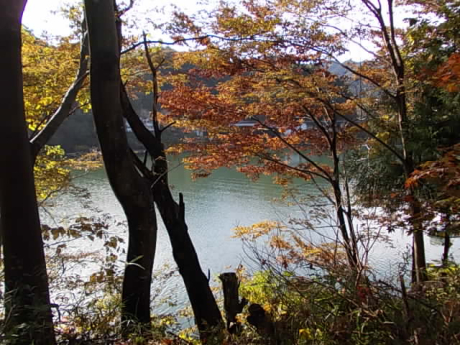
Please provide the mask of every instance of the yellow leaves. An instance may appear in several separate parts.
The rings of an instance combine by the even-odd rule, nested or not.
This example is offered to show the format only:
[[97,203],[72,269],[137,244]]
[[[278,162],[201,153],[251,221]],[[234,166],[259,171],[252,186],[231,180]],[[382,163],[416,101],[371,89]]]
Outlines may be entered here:
[[302,341],[312,341],[319,340],[319,341],[323,339],[323,333],[319,328],[315,329],[311,328],[306,328],[302,329],[299,329],[299,339]]
[[64,151],[58,146],[45,146],[43,152],[38,157],[34,169],[35,182],[37,195],[37,198],[42,201],[47,199],[58,191],[68,187],[70,180],[70,170],[67,169],[63,163],[64,159]]
[[[247,226],[239,226],[234,228],[235,235],[232,237],[239,238],[245,238],[250,240],[254,240],[262,236],[267,235],[274,230],[280,230],[285,228],[281,223],[274,221],[263,221]],[[280,241],[279,243],[281,246],[282,244]]]
[[273,235],[275,236],[272,236],[269,242],[269,245],[274,248],[283,250],[292,249],[292,246],[284,239],[278,235]]
[[97,150],[92,151],[82,155],[75,159],[67,159],[64,164],[71,169],[80,170],[85,170],[85,171],[98,169],[103,166],[101,152]]
[[280,175],[276,175],[274,178],[274,183],[283,186],[287,186],[291,181],[291,179],[279,176]]
[[[121,76],[123,81],[126,85],[129,94],[133,99],[137,99],[137,93],[151,94],[153,90],[152,72],[148,63],[143,45],[137,49],[127,52],[121,56]],[[167,79],[163,74],[165,69],[170,68],[172,64],[173,57],[175,53],[172,49],[162,47],[161,45],[149,46],[149,54],[157,74],[156,76],[159,89],[160,91]]]
[[385,142],[386,141],[388,141],[391,136],[391,133],[387,131],[383,132],[380,132],[376,134],[376,137],[380,139]]
[[253,2],[242,2],[246,10],[240,12],[234,7],[223,6],[217,10],[216,18],[217,17],[214,29],[223,33],[226,37],[237,36],[241,36],[245,37],[259,35],[275,31],[282,21],[280,14],[275,11],[271,6],[260,4],[260,5]]
[[[30,129],[34,131],[44,125],[46,119],[57,110],[65,93],[74,80],[75,75],[78,68],[80,47],[78,42],[72,42],[67,38],[62,38],[57,42],[52,44],[43,39],[38,38],[33,36],[30,32],[23,30],[22,34],[23,44],[22,48],[23,58],[24,94],[24,102],[27,121]],[[84,102],[88,97],[81,94],[78,100]]]
[[64,150],[59,146],[45,146],[41,153],[38,155],[34,169],[34,173],[37,197],[40,202],[48,199],[58,192],[67,188],[70,184],[71,177],[70,174],[70,169],[88,170],[100,168],[102,165],[102,161],[100,153],[96,152],[91,152],[84,155],[77,159],[65,159]]

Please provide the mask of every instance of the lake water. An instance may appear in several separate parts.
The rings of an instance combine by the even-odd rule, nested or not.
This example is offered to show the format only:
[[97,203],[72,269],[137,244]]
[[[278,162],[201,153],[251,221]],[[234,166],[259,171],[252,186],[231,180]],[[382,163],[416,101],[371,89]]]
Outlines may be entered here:
[[[234,170],[220,168],[209,177],[192,181],[189,170],[185,170],[177,161],[171,163],[170,181],[175,197],[181,191],[184,195],[186,220],[204,272],[210,271],[213,279],[220,273],[234,269],[240,264],[248,263],[241,241],[233,237],[232,229],[239,225],[245,226],[265,220],[285,221],[290,217],[301,217],[304,213],[296,206],[289,206],[272,200],[280,197],[283,188],[273,184],[270,177],[264,176],[254,182]],[[109,214],[114,218],[109,231],[126,237],[125,218],[121,208],[113,194],[103,169],[86,174],[76,179],[75,184],[88,190],[91,194],[91,204],[101,212]],[[403,253],[406,252],[412,240],[398,230],[390,235],[391,243],[379,243],[373,249],[370,262],[383,276],[396,273]],[[56,201],[54,207],[49,207],[48,211],[58,223],[62,219],[71,218],[82,215],[90,216],[95,214],[94,210],[84,208],[78,200],[71,195],[62,195]],[[155,265],[155,269],[162,271],[165,264],[174,267],[168,236],[159,216],[159,230]],[[186,303],[186,292],[179,278],[174,278],[165,284],[160,294],[163,297],[170,295],[181,304]],[[440,260],[442,253],[442,239],[426,237],[426,251],[428,261]],[[105,250],[89,241],[76,241],[74,250],[84,251]],[[317,193],[311,183],[297,182],[299,190]],[[451,254],[456,258],[460,258],[460,247],[458,239],[454,239]],[[42,218],[47,222],[51,222],[49,215],[43,214]]]

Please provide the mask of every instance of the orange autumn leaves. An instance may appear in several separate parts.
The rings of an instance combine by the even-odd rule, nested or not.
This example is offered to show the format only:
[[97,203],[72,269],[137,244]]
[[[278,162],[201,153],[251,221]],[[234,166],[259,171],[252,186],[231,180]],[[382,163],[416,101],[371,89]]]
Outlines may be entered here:
[[[290,61],[281,61],[277,60],[250,62],[255,69],[249,72],[248,67],[241,64],[241,70],[235,74],[234,67],[226,75],[222,69],[223,63],[208,65],[205,52],[196,52],[193,61],[198,65],[180,78],[175,74],[172,78],[172,89],[161,92],[160,101],[167,117],[188,132],[200,130],[207,133],[206,140],[185,140],[177,151],[188,151],[194,154],[186,160],[188,167],[194,170],[198,176],[205,176],[218,167],[238,166],[238,170],[254,178],[262,174],[282,174],[308,179],[312,176],[304,171],[318,170],[318,167],[303,165],[293,169],[285,159],[274,154],[290,147],[300,151],[308,151],[310,155],[321,155],[329,149],[328,136],[317,130],[312,130],[315,121],[321,122],[331,134],[337,129],[337,111],[346,116],[354,113],[355,105],[351,102],[338,102],[333,99],[340,97],[341,88],[334,84],[337,77],[318,67],[314,70],[303,70]],[[343,127],[337,137],[339,141],[335,143],[338,149],[342,150],[357,139]],[[214,79],[203,80],[203,74],[218,76]],[[323,168],[329,170],[326,163]],[[194,56],[188,52],[189,58]]]
[[424,183],[431,183],[438,186],[438,196],[444,200],[448,199],[450,202],[460,204],[460,144],[457,144],[446,150],[442,157],[435,161],[428,161],[422,164],[419,169],[415,170],[412,174],[410,178],[406,180],[406,188],[416,187]]
[[443,88],[449,92],[460,92],[460,53],[452,53],[449,57],[438,69],[433,76],[433,81],[435,86]]

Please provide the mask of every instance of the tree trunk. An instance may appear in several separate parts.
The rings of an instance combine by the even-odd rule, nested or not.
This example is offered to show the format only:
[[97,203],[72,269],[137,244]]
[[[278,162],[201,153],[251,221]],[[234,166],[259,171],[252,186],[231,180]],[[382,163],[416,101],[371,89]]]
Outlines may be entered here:
[[[384,43],[384,49],[389,57],[388,61],[393,71],[395,78],[394,88],[397,90],[393,96],[391,87],[383,89],[388,95],[392,95],[393,100],[397,107],[398,123],[402,157],[398,154],[396,155],[403,165],[406,180],[414,170],[413,151],[410,146],[411,138],[410,120],[408,117],[405,63],[398,44],[394,19],[394,13],[393,2],[389,0],[387,12],[389,22],[386,23],[383,12],[380,7],[380,2],[378,6],[369,0],[361,0],[378,22],[379,29]],[[413,238],[413,257],[415,274],[413,274],[417,283],[422,283],[427,279],[423,229],[418,218],[420,214],[420,206],[412,190],[408,190],[407,197],[412,200],[408,202],[411,214],[410,224],[412,228]]]
[[122,298],[123,302],[122,319],[125,331],[129,331],[135,324],[140,323],[146,326],[150,325],[150,294],[153,263],[155,251],[157,230],[156,216],[149,182],[140,175],[133,164],[125,130],[120,99],[120,80],[118,39],[115,25],[114,6],[112,1],[85,0],[85,7],[88,26],[91,60],[90,76],[91,80],[91,99],[96,128],[108,177],[112,188],[126,215],[128,221],[129,239],[127,261],[123,284]]
[[201,269],[198,257],[188,232],[188,228],[185,222],[185,207],[182,194],[180,194],[180,200],[178,205],[174,200],[167,184],[162,179],[153,188],[154,198],[168,233],[171,243],[173,252],[173,256],[177,264],[185,285],[193,310],[196,324],[200,332],[200,337],[203,342],[220,336],[223,325],[222,317],[210,288],[208,279]]
[[166,228],[171,242],[174,260],[177,264],[189,297],[195,317],[195,321],[200,332],[200,337],[204,341],[213,337],[219,337],[223,326],[222,317],[209,285],[209,281],[201,269],[198,257],[189,234],[185,218],[185,207],[181,193],[179,205],[173,198],[168,184],[168,166],[165,153],[161,141],[161,132],[156,123],[157,136],[152,135],[140,120],[129,102],[126,92],[122,90],[122,99],[125,117],[139,141],[144,145],[151,156],[154,163],[154,174],[134,155],[132,156],[137,164],[138,169],[150,180],[153,196]]
[[0,72],[3,81],[0,85],[0,102],[2,109],[0,132],[0,209],[1,225],[4,250],[5,282],[6,336],[16,334],[12,344],[55,344],[54,332],[50,304],[45,258],[35,191],[32,163],[24,113],[21,53],[21,18],[26,1],[12,1],[0,0],[1,13],[0,18]]
[[224,307],[226,318],[226,327],[230,334],[239,334],[241,331],[241,324],[237,320],[236,316],[241,313],[245,305],[249,302],[244,298],[240,302],[239,295],[239,288],[240,284],[237,277],[236,273],[232,272],[228,272],[220,275],[219,278],[222,282],[222,286],[224,295]]
[[448,231],[445,231],[443,255],[442,258],[442,263],[443,267],[448,267],[449,259],[449,252],[451,244],[450,241],[450,236]]
[[444,231],[444,246],[443,250],[442,263],[443,267],[448,267],[449,263],[449,253],[451,244],[450,239],[451,218],[449,213],[446,211],[443,216],[445,222]]
[[[427,280],[426,262],[425,253],[424,239],[423,234],[423,228],[420,219],[421,210],[419,202],[413,194],[413,190],[409,190],[408,195],[410,200],[409,203],[410,215],[411,217],[409,221],[412,227],[413,237],[413,255],[415,275],[414,273],[413,277],[415,278],[415,282],[419,284]],[[410,174],[406,174],[406,178],[410,176]]]
[[[343,207],[341,204],[340,191],[338,193],[336,185],[333,187],[334,191],[336,204],[335,206],[338,225],[344,244],[345,250],[350,268],[354,270],[359,268],[359,256],[358,256],[356,243],[354,240],[350,239],[349,234],[347,228]],[[339,194],[339,197],[336,195]]]
[[[137,323],[143,324],[147,329],[150,325],[150,297],[153,265],[155,253],[157,226],[156,217],[152,197],[144,192],[143,199],[144,206],[138,205],[134,207],[124,207],[125,212],[128,220],[129,236],[127,259],[127,264],[124,276],[122,290],[122,299],[123,303],[122,314],[122,320],[125,330],[129,331]],[[125,198],[122,203],[127,203]],[[137,193],[134,189],[132,193]]]

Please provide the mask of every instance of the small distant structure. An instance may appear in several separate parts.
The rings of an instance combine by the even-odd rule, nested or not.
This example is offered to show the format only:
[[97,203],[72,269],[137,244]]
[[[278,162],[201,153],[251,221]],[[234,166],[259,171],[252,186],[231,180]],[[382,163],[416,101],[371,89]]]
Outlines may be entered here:
[[239,127],[254,127],[258,122],[256,120],[250,119],[244,119],[246,120],[242,120],[234,124],[232,124],[232,126]]

